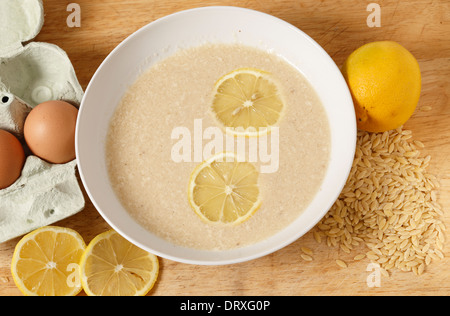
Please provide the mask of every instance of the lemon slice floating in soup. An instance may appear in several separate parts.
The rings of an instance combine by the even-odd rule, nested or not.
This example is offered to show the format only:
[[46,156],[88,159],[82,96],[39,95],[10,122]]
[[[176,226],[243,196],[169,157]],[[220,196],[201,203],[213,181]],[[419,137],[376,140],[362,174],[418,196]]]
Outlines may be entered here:
[[279,90],[271,74],[262,70],[251,68],[240,68],[229,73],[219,79],[215,85],[215,94],[212,107],[212,111],[217,120],[233,134],[243,136],[259,136],[267,133],[271,127],[277,124],[281,116],[284,106]]
[[261,204],[258,182],[259,173],[254,165],[248,162],[240,162],[235,154],[231,153],[222,153],[212,157],[201,164],[195,169],[191,176],[189,187],[189,201],[193,209],[200,218],[209,223],[234,224],[238,224],[243,222],[252,216],[259,208]]

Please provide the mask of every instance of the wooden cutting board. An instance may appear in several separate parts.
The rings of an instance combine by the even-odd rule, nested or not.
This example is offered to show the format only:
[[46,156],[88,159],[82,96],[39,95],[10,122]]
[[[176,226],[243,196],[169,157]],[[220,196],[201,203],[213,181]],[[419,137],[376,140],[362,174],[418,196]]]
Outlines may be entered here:
[[[208,5],[230,5],[250,8],[274,15],[298,27],[318,42],[330,55],[339,67],[353,50],[365,43],[378,40],[392,40],[400,42],[417,57],[422,71],[423,88],[418,110],[405,127],[412,130],[414,139],[422,141],[426,146],[422,153],[432,155],[432,162],[428,172],[438,175],[442,185],[439,200],[445,211],[446,226],[450,227],[450,54],[450,4],[449,0],[377,1],[381,10],[381,27],[371,27],[366,24],[369,13],[366,9],[370,1],[350,0],[216,1],[182,0],[107,0],[99,1],[77,0],[81,10],[81,27],[68,27],[67,22],[69,1],[45,0],[45,25],[36,40],[56,44],[67,52],[72,61],[81,85],[85,88],[99,65],[114,47],[133,32],[156,19],[181,10]],[[369,262],[364,260],[355,263],[352,259],[356,253],[348,254],[315,242],[310,232],[285,248],[265,257],[249,262],[234,265],[214,267],[189,265],[161,259],[161,272],[157,284],[149,295],[450,295],[450,247],[444,247],[446,258],[427,267],[426,271],[420,278],[411,273],[394,271],[389,278],[382,277],[380,287],[369,287],[367,281],[371,272],[366,271]],[[85,194],[87,203],[85,211],[55,224],[77,230],[88,243],[93,237],[109,228]],[[10,263],[15,246],[19,238],[0,244],[0,295],[16,295],[20,294],[13,281],[10,271]],[[303,245],[314,250],[313,262],[303,261],[300,256]],[[343,270],[334,262],[338,257],[348,261],[349,267]],[[431,106],[431,111],[419,110],[424,106]]]

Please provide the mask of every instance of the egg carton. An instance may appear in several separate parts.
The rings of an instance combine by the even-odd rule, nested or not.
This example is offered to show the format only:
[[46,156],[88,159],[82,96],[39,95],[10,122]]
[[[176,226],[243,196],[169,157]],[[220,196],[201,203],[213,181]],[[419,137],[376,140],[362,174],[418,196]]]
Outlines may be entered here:
[[42,0],[0,0],[0,128],[15,134],[23,144],[25,151],[28,155],[20,177],[13,185],[0,191],[0,243],[22,235],[37,228],[48,225],[68,217],[82,210],[86,204],[76,176],[76,160],[65,164],[55,165],[50,164],[37,157],[30,154],[23,137],[24,122],[28,113],[37,105],[48,100],[61,100],[66,101],[78,107],[84,93],[78,81],[72,65],[66,53],[56,45],[38,42],[23,43],[28,42],[35,38],[42,28],[44,21],[44,12]]

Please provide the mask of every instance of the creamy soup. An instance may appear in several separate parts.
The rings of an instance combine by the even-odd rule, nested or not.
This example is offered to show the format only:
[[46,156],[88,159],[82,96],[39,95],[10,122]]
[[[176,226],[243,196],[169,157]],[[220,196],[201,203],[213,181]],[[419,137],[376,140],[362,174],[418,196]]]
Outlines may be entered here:
[[[330,154],[330,132],[327,116],[319,98],[307,80],[301,73],[282,58],[272,53],[238,44],[206,44],[198,47],[180,50],[171,56],[156,63],[147,70],[130,86],[120,102],[111,120],[106,147],[106,160],[112,186],[123,207],[144,227],[155,234],[175,244],[191,248],[214,250],[232,249],[256,243],[272,236],[293,222],[306,208],[319,190],[326,173]],[[199,140],[191,146],[192,154],[184,156],[192,159],[174,159],[174,148],[181,140],[173,136],[175,130],[189,130],[192,141],[210,127],[218,127],[217,123],[210,110],[214,95],[214,87],[219,78],[236,69],[248,67],[260,69],[270,73],[277,80],[284,103],[283,114],[278,123],[278,155],[270,157],[276,161],[275,168],[266,168],[270,172],[261,172],[258,181],[262,203],[254,215],[241,224],[228,226],[210,224],[201,219],[192,209],[188,200],[188,189],[191,173],[206,157],[193,151],[199,147]],[[205,147],[210,140],[200,138],[200,146]],[[262,166],[263,162],[256,161],[255,165]]]

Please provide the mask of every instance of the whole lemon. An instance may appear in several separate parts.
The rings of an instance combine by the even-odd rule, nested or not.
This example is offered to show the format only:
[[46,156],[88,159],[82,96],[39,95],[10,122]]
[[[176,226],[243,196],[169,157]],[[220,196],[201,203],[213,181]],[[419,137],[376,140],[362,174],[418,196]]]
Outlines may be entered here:
[[348,57],[343,66],[342,72],[346,80],[353,98],[357,120],[357,124],[359,129],[371,132],[382,132],[400,127],[412,116],[418,103],[421,90],[421,75],[419,65],[414,56],[400,44],[392,41],[379,41],[366,44],[357,49]]

